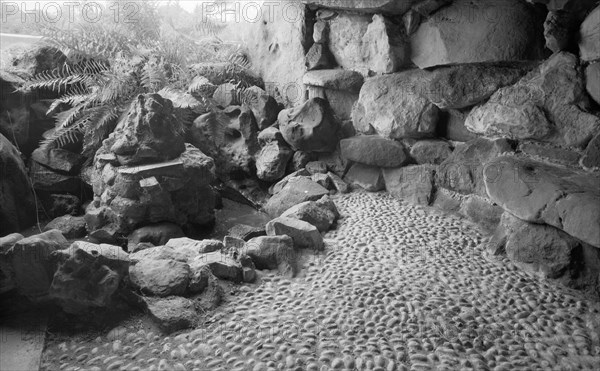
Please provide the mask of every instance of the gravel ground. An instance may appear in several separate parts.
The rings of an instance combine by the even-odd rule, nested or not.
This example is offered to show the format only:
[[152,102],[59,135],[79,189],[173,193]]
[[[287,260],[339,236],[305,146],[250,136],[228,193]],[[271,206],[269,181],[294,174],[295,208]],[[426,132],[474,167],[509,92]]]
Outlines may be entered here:
[[239,294],[229,297],[209,324],[195,330],[164,337],[143,329],[132,329],[113,342],[105,336],[85,342],[72,340],[48,345],[43,358],[45,369],[82,370],[431,370],[555,370],[600,369],[600,311],[597,303],[586,301],[575,292],[557,287],[519,270],[507,261],[494,261],[485,257],[481,243],[486,239],[475,227],[460,219],[431,209],[412,206],[384,194],[352,193],[335,199],[342,216],[338,228],[326,235],[326,255],[307,260],[302,276],[291,280],[272,274],[263,274],[260,285],[241,286]]

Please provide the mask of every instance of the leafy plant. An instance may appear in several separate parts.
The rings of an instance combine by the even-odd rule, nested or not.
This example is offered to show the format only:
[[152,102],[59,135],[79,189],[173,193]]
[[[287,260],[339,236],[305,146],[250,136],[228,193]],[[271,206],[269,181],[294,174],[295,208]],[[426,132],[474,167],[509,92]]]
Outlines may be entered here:
[[[46,42],[62,51],[69,61],[59,68],[32,77],[22,86],[21,90],[50,89],[58,92],[62,95],[51,104],[48,114],[56,117],[56,130],[40,144],[47,148],[62,147],[70,143],[83,141],[83,154],[91,158],[107,136],[113,131],[120,119],[125,118],[131,103],[138,94],[157,93],[172,101],[184,121],[192,119],[188,114],[191,108],[197,114],[216,110],[216,106],[208,94],[202,92],[200,85],[193,83],[198,76],[197,69],[199,62],[222,62],[227,64],[226,72],[239,77],[251,66],[239,47],[233,47],[212,36],[199,40],[185,37],[166,21],[156,25],[159,16],[156,2],[141,2],[140,20],[134,23],[116,23],[110,19],[95,23],[82,23],[70,29],[58,28],[51,25],[43,25],[41,30]],[[241,90],[245,84],[239,84]]]

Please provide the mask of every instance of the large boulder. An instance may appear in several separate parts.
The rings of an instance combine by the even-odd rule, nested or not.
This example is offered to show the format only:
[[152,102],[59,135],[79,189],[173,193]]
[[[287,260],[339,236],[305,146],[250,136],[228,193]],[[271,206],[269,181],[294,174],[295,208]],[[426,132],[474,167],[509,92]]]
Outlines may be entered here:
[[499,255],[505,254],[519,267],[545,278],[554,279],[565,286],[584,291],[591,298],[597,301],[600,296],[600,249],[586,244],[551,226],[526,222],[506,212],[501,216],[501,221],[487,245],[488,254]]
[[35,302],[40,301],[44,301],[50,298],[49,292],[53,276],[56,269],[56,262],[52,255],[55,251],[64,249],[68,247],[68,242],[58,230],[51,230],[43,233],[19,240],[7,251],[3,254],[2,258],[10,269],[9,274],[10,274],[19,294],[23,295]]
[[33,224],[35,220],[36,213],[35,200],[27,174],[25,165],[16,147],[12,144],[0,133],[0,235],[3,235],[22,230]]
[[287,165],[293,155],[293,151],[285,145],[282,145],[273,140],[263,147],[256,158],[257,177],[262,180],[270,182],[277,181],[284,177]]
[[387,192],[393,196],[407,201],[416,205],[429,205],[433,200],[435,166],[427,165],[414,165],[393,169],[383,169],[383,176]]
[[133,285],[144,293],[156,296],[166,297],[172,295],[183,295],[186,291],[190,278],[191,273],[190,266],[186,263],[173,260],[163,259],[151,259],[147,258],[139,261],[129,268],[129,277]]
[[340,126],[335,117],[327,101],[320,98],[313,98],[301,105],[294,108],[281,111],[278,117],[281,132],[286,142],[290,144],[293,149],[309,152],[333,152],[337,145]]
[[429,83],[424,93],[437,107],[444,109],[462,109],[480,103],[488,98],[500,88],[514,84],[536,65],[532,63],[513,63],[475,63],[442,67],[434,70],[429,77]]
[[591,12],[589,14],[581,25],[579,36],[579,47],[581,59],[585,61],[590,61],[600,59],[600,27],[597,26],[600,22],[600,5]]
[[359,71],[366,74],[370,71],[377,73],[394,73],[409,63],[409,42],[402,26],[394,23],[388,18],[380,14],[370,15],[356,14],[341,12],[337,17],[329,21],[329,30],[328,39],[329,47],[338,65],[345,69]]
[[555,143],[560,145],[581,147],[586,145],[594,134],[600,127],[600,117],[584,111],[589,105],[581,70],[576,56],[562,51],[554,55],[514,85],[500,89],[484,104],[473,109],[466,120],[465,125],[471,131],[488,136],[502,136],[517,139],[533,139]]
[[123,278],[127,275],[129,264],[128,254],[123,251],[119,246],[103,245],[98,245],[85,242],[74,242],[70,248],[56,253],[60,264],[53,278],[49,293],[51,297],[59,301],[65,311],[75,313],[92,308],[106,308],[112,304],[114,294]]
[[123,165],[133,165],[142,163],[166,161],[174,159],[185,151],[184,139],[180,132],[179,121],[176,117],[172,102],[157,94],[150,94],[146,95],[139,95],[129,111],[127,118],[119,123],[111,136],[113,140],[110,149],[118,158],[119,162]]
[[330,192],[325,188],[309,179],[302,177],[293,177],[287,181],[285,185],[276,193],[271,197],[265,206],[267,213],[273,217],[277,217],[294,205],[307,201],[315,201],[326,195]]
[[292,238],[295,248],[303,249],[324,250],[324,245],[323,238],[316,227],[309,223],[301,220],[284,217],[279,217],[267,223],[266,228],[267,235],[270,236],[286,235]]
[[421,69],[440,65],[466,63],[541,59],[544,43],[541,26],[532,7],[521,0],[498,0],[474,2],[469,0],[456,0],[450,5],[439,10],[423,23],[411,37],[412,61]]
[[399,142],[391,140],[375,135],[370,135],[366,136],[359,136],[340,140],[340,147],[342,156],[348,160],[361,163],[367,165],[382,167],[397,167],[401,166],[407,161],[407,157],[404,146]]
[[436,174],[436,184],[440,187],[448,189],[464,194],[474,193],[486,197],[486,193],[484,181],[484,170],[487,166],[488,162],[506,152],[514,152],[511,144],[505,139],[490,140],[482,138],[478,138],[456,147],[451,156],[441,163]]
[[357,131],[363,133],[369,133],[373,130],[378,134],[384,137],[394,139],[409,137],[426,137],[431,136],[435,133],[438,116],[438,108],[421,94],[427,90],[423,88],[429,72],[421,70],[412,70],[403,72],[371,78],[367,79],[361,90],[359,99],[354,108],[352,114],[353,123]]
[[515,217],[509,213],[504,213],[501,220],[502,226],[505,230],[506,236],[505,250],[509,259],[527,268],[548,278],[557,278],[565,274],[567,270],[574,268],[576,249],[582,243],[558,229],[546,225],[529,223]]
[[484,177],[485,186],[490,199],[507,211],[519,218],[526,221],[551,225],[593,246],[600,248],[600,229],[596,227],[600,224],[600,178],[596,175],[521,158],[509,156],[503,156],[491,161],[486,167]]

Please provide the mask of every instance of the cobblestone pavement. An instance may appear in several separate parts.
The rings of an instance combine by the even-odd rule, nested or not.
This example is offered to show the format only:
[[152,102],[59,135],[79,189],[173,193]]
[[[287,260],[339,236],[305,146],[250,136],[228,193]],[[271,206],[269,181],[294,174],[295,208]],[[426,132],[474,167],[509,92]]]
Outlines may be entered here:
[[142,330],[125,334],[122,339],[108,341],[105,337],[85,343],[64,342],[46,349],[44,360],[46,369],[127,370],[427,370],[539,370],[600,369],[600,317],[598,305],[580,298],[577,293],[557,287],[517,269],[508,261],[496,261],[486,258],[481,243],[486,239],[473,226],[460,219],[431,209],[412,206],[384,194],[353,193],[335,198],[342,215],[338,228],[326,235],[327,255],[307,261],[302,278],[287,279],[273,274],[264,275],[259,286],[252,289],[247,287],[220,307],[220,319],[198,329],[166,337]]

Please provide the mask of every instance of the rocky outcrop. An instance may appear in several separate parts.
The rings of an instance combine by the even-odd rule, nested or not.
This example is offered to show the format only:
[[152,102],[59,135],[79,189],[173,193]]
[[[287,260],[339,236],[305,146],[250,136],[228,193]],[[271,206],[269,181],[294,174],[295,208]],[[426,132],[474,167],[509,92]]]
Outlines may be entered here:
[[600,223],[600,192],[598,188],[600,178],[595,175],[520,158],[507,156],[503,156],[493,160],[486,166],[484,180],[487,192],[491,200],[515,216],[526,221],[551,225],[588,244],[600,248],[600,231],[597,227]]
[[[93,179],[93,187],[96,198],[86,211],[86,221],[90,231],[103,229],[113,234],[128,234],[135,229],[148,224],[163,222],[171,222],[180,226],[191,225],[207,225],[214,221],[215,194],[209,184],[215,179],[215,168],[214,161],[192,145],[185,144],[175,129],[177,122],[160,120],[176,120],[171,111],[172,105],[157,95],[139,96],[137,103],[132,106],[129,116],[104,143],[95,156]],[[139,140],[125,141],[122,137],[127,137],[129,132],[140,132]],[[124,143],[137,144],[130,153],[123,152]],[[168,145],[169,149],[164,152],[155,152]],[[164,134],[161,138],[152,138],[154,134]]]
[[309,152],[333,152],[337,145],[340,126],[334,116],[329,104],[325,100],[318,98],[314,98],[301,105],[291,109],[281,111],[278,117],[279,124],[279,128],[286,142],[295,150],[299,150]]
[[17,148],[12,144],[0,133],[0,234],[3,235],[13,232],[22,230],[34,223],[36,214],[35,201],[24,163]]
[[126,120],[121,121],[111,136],[110,147],[104,146],[116,155],[120,165],[134,165],[151,162],[158,162],[172,160],[185,151],[184,139],[178,132],[179,122],[175,116],[172,102],[164,99],[158,94],[152,95],[140,95],[129,112]]
[[370,135],[366,136],[358,136],[341,140],[340,145],[341,153],[343,157],[351,161],[358,162],[367,165],[382,167],[397,167],[401,166],[407,161],[407,157],[404,146],[399,142],[391,140],[375,135]]
[[471,131],[488,136],[502,136],[517,139],[533,139],[550,142],[565,146],[584,147],[600,127],[600,118],[585,111],[589,104],[584,88],[584,84],[577,58],[571,54],[563,52],[556,54],[520,80],[517,84],[498,90],[487,103],[473,109],[467,118],[465,125]]
[[414,138],[433,136],[435,131],[438,118],[438,108],[422,95],[425,90],[423,85],[427,78],[428,72],[420,70],[412,70],[404,72],[367,79],[361,90],[359,99],[354,108],[352,114],[353,123],[357,131],[363,133],[370,133],[374,132],[384,137],[394,139],[416,137]]
[[488,62],[519,60],[533,60],[540,59],[543,46],[542,31],[533,9],[521,0],[501,0],[477,2],[466,0],[455,0],[452,4],[439,10],[423,23],[411,37],[412,60],[420,69],[441,65],[463,63]]

